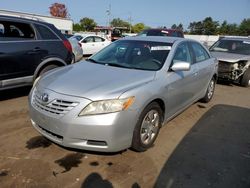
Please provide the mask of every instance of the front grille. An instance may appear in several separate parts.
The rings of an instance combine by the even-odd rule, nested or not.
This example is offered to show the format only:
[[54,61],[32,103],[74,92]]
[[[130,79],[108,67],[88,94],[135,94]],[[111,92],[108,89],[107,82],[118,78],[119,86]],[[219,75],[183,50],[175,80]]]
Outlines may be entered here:
[[219,61],[219,62],[218,66],[219,64],[218,71],[221,73],[228,73],[233,71],[233,65],[234,64],[223,61]]
[[44,103],[41,99],[41,95],[36,91],[35,90],[33,97],[33,105],[43,111],[45,111],[49,113],[58,115],[62,116],[64,115],[71,110],[76,106],[78,105],[78,102],[66,101],[68,100],[55,99],[52,101],[48,103]]

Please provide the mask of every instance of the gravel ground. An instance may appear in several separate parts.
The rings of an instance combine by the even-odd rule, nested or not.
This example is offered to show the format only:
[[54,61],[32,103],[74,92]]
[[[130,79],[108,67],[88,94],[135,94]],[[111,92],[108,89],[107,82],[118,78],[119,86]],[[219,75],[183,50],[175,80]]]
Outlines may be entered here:
[[138,153],[128,150],[122,152],[109,154],[65,149],[49,141],[37,133],[31,125],[28,113],[27,94],[31,88],[23,88],[0,92],[0,187],[39,187],[43,188],[50,187],[101,187],[108,188],[113,187],[136,188],[140,187],[195,188],[217,187],[222,188],[250,188],[250,88],[245,88],[233,85],[217,85],[216,92],[212,101],[208,104],[196,103],[163,127],[153,148],[143,153]]

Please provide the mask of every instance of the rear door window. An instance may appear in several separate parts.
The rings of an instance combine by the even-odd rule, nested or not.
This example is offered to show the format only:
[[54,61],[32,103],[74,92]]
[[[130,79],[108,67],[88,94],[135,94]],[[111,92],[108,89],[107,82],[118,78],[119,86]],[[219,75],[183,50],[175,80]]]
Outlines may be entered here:
[[30,24],[17,22],[7,21],[0,21],[0,40],[6,40],[4,41],[12,40],[10,41],[17,40],[28,40],[35,39],[35,33],[33,29]]
[[42,25],[36,24],[36,27],[39,33],[42,38],[42,39],[47,40],[57,40],[58,38],[50,29]]
[[210,58],[209,55],[205,49],[199,44],[195,42],[191,42],[192,50],[193,48],[195,62],[199,62],[204,61]]

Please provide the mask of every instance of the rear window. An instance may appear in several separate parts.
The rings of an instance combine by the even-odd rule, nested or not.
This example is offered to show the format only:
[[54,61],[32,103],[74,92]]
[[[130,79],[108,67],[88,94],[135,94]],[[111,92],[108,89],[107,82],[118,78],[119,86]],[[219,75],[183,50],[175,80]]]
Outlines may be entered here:
[[35,33],[33,29],[30,25],[31,24],[16,22],[4,21],[0,21],[0,40],[25,40],[34,39],[35,37]]
[[143,36],[167,36],[170,34],[166,31],[162,30],[147,30],[143,31],[138,35]]
[[36,27],[39,33],[42,38],[42,39],[47,40],[55,40],[59,38],[51,31],[51,30],[44,26],[36,24]]

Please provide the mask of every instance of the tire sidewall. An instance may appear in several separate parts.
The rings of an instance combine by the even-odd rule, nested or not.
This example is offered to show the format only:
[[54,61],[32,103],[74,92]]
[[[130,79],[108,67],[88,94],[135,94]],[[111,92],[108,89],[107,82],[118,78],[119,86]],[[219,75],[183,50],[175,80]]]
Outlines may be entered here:
[[[151,147],[158,136],[159,132],[160,129],[163,121],[163,114],[162,110],[158,104],[159,103],[153,102],[151,103],[145,107],[145,108],[142,112],[136,125],[133,133],[132,148],[136,150],[137,151],[144,151]],[[141,130],[142,123],[147,113],[152,110],[156,110],[158,112],[160,121],[159,128],[155,136],[152,141],[148,144],[146,145],[142,143],[140,134]]]

